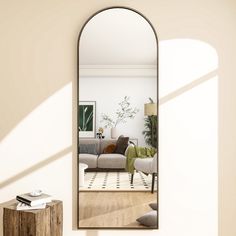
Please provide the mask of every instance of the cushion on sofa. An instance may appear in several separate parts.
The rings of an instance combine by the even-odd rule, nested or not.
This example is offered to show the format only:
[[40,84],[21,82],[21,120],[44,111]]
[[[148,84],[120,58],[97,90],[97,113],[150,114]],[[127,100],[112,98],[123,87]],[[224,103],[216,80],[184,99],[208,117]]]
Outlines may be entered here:
[[87,139],[83,138],[79,138],[79,146],[86,144],[86,145],[91,144],[95,145],[93,144],[95,144],[97,149],[96,148],[96,153],[99,154],[100,152],[100,140],[98,139],[93,139],[85,138]]
[[92,143],[90,144],[79,144],[79,153],[87,153],[97,155],[97,145],[96,143]]
[[116,147],[116,145],[114,144],[110,144],[104,148],[103,152],[104,154],[113,153]]
[[93,154],[83,153],[85,154],[79,154],[79,162],[82,163],[87,164],[88,166],[88,168],[97,168],[97,160],[98,156]]
[[141,224],[148,227],[157,227],[157,212],[158,211],[154,210],[152,211],[151,211],[145,214],[137,219],[135,220],[137,221]]
[[127,147],[128,147],[129,137],[125,137],[122,135],[120,136],[119,137],[116,143],[116,147],[114,151],[114,153],[124,154]]
[[126,165],[126,157],[124,155],[120,154],[113,153],[111,154],[103,154],[99,155],[98,160],[98,168],[105,168],[124,169]]
[[104,150],[108,145],[112,144],[116,145],[116,141],[118,140],[115,139],[101,139],[100,142],[100,151],[102,154]]

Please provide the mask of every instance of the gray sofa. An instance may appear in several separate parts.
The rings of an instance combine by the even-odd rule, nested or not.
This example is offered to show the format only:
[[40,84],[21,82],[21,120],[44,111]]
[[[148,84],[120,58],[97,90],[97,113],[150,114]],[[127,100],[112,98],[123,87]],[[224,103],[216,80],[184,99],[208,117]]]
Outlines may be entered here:
[[91,169],[125,169],[126,163],[126,159],[125,155],[120,154],[116,153],[106,154],[103,153],[104,148],[110,144],[115,144],[117,140],[111,139],[107,140],[103,139],[80,139],[79,142],[80,146],[82,144],[95,146],[96,151],[93,150],[92,153],[79,153],[79,161],[80,163],[84,163],[88,165],[88,170]]

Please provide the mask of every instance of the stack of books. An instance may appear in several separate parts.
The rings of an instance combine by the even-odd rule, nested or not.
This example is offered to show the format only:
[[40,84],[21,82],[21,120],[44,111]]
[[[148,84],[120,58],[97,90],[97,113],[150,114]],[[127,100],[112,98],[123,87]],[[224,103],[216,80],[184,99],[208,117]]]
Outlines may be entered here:
[[50,195],[43,193],[41,195],[37,196],[32,196],[31,193],[25,193],[27,194],[18,195],[16,196],[16,200],[19,202],[16,207],[16,210],[29,210],[42,209],[46,208],[46,204],[52,201],[52,197]]

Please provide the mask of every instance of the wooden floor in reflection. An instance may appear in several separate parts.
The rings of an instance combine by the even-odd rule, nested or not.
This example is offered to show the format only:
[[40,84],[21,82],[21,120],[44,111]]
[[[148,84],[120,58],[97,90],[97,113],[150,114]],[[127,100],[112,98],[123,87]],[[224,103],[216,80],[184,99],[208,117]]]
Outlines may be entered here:
[[78,223],[79,227],[96,227],[94,228],[107,227],[136,228],[146,228],[139,224],[136,219],[146,213],[152,210],[148,204],[152,203],[157,201],[157,193],[151,194],[151,192],[100,192],[94,192],[79,192],[79,221]]

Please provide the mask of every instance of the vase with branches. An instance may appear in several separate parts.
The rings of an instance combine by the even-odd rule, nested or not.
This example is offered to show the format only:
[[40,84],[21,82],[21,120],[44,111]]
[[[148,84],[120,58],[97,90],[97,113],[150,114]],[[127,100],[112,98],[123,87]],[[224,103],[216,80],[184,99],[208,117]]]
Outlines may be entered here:
[[133,108],[131,105],[130,101],[130,97],[127,96],[126,95],[122,101],[118,103],[118,107],[119,106],[115,113],[115,119],[111,118],[109,115],[102,113],[101,118],[101,123],[104,123],[104,127],[107,128],[115,128],[121,123],[126,123],[128,119],[134,119],[136,115],[139,111],[139,109],[135,107]]

